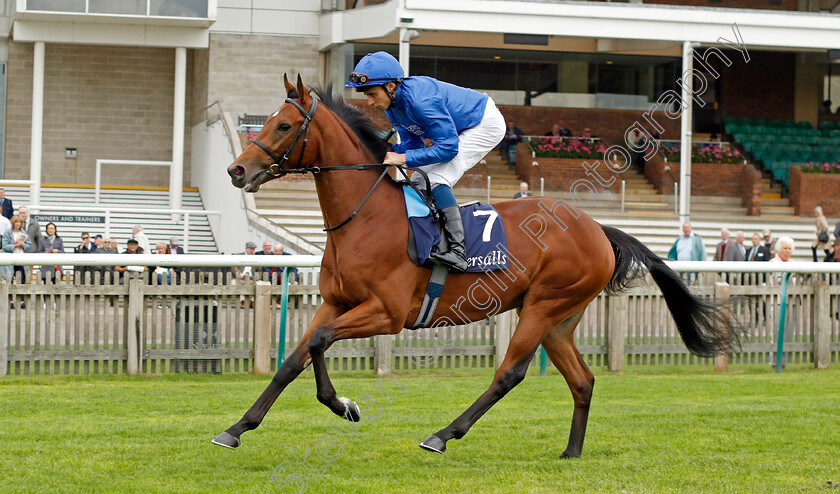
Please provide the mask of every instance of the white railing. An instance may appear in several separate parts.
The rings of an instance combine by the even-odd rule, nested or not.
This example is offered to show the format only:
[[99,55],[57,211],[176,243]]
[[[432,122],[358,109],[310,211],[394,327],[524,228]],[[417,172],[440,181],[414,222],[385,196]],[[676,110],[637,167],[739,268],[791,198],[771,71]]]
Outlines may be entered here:
[[322,257],[305,255],[287,255],[271,256],[255,255],[181,254],[177,255],[169,254],[136,254],[128,259],[122,255],[107,254],[47,253],[0,253],[0,265],[63,265],[86,266],[121,266],[129,263],[133,265],[165,265],[169,267],[244,267],[248,266],[261,267],[317,267],[321,265]]
[[221,211],[174,209],[135,208],[105,207],[88,206],[84,207],[45,205],[29,205],[30,211],[43,213],[45,211],[56,211],[60,214],[71,212],[91,212],[96,213],[100,212],[105,214],[105,236],[110,236],[111,213],[129,213],[136,214],[138,213],[168,215],[184,215],[183,228],[183,236],[184,240],[182,246],[185,250],[189,250],[189,240],[190,216],[207,216],[209,221],[209,216],[220,217]]
[[[142,265],[155,265],[162,264],[175,267],[223,267],[244,266],[267,267],[317,267],[321,265],[322,256],[314,255],[283,255],[283,256],[196,254],[169,255],[165,254],[136,254],[131,259],[131,264]],[[750,273],[778,273],[829,274],[840,273],[840,263],[833,263],[794,261],[782,263],[770,262],[724,261],[678,261],[666,260],[668,267],[677,272]],[[0,265],[67,265],[90,266],[118,266],[125,265],[127,261],[125,257],[109,254],[82,254],[66,253],[60,254],[0,253]]]
[[[162,166],[172,167],[173,163],[172,161],[155,161],[133,160],[124,160],[96,159],[95,184],[95,188],[94,205],[100,205],[101,175],[101,169],[102,165],[121,165]],[[173,194],[171,191],[169,201],[169,205],[172,206],[173,202]],[[170,182],[170,190],[172,190],[172,185]]]
[[[34,189],[38,182],[31,180],[7,180],[3,179],[5,180],[0,180],[0,187],[8,185],[29,185],[30,191],[30,199],[34,193]],[[28,198],[26,202],[30,202]]]

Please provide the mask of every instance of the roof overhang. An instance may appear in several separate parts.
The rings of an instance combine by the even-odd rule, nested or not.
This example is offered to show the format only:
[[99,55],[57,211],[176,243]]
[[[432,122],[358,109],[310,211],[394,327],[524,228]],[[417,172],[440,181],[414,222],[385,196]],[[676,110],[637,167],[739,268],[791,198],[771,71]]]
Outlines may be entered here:
[[190,27],[135,23],[124,23],[116,24],[100,22],[95,23],[83,22],[37,21],[14,19],[11,37],[16,42],[35,42],[110,45],[167,47],[209,48],[209,27]]
[[733,28],[736,24],[745,45],[750,48],[819,51],[840,48],[840,15],[820,13],[613,3],[494,0],[393,0],[381,5],[324,14],[321,20],[321,49],[335,44],[380,39],[395,39],[398,28],[410,28],[424,32],[501,33],[519,33],[613,41],[601,42],[601,50],[626,44],[616,42],[622,40],[680,44],[686,41],[707,45],[720,44],[723,38],[737,45]]

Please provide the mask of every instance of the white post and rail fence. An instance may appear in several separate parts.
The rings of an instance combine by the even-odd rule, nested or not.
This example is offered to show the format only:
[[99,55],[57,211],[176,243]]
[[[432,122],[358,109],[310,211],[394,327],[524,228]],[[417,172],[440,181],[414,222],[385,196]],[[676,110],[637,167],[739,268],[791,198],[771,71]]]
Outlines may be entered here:
[[[273,372],[299,342],[321,303],[316,268],[322,260],[319,256],[132,255],[81,254],[0,254],[0,265],[70,265],[102,268],[107,281],[43,283],[37,274],[30,283],[0,281],[0,375],[202,372]],[[575,342],[586,363],[619,372],[629,365],[710,365],[725,371],[730,362],[741,364],[805,363],[821,369],[840,359],[840,263],[748,263],[698,262],[669,264],[677,271],[697,274],[690,288],[695,295],[712,300],[731,299],[730,313],[744,329],[739,348],[713,359],[693,356],[684,348],[659,288],[644,280],[618,296],[599,295],[589,306],[575,334]],[[504,355],[517,321],[514,311],[450,329],[405,331],[398,335],[337,342],[326,352],[330,369],[384,372],[430,366],[441,368],[494,368]],[[189,278],[169,282],[128,277],[114,284],[107,267],[130,262],[136,266],[167,266],[176,271],[192,269]],[[298,285],[294,276],[266,277],[260,267],[302,267]],[[780,272],[796,273],[786,289],[780,283]]]

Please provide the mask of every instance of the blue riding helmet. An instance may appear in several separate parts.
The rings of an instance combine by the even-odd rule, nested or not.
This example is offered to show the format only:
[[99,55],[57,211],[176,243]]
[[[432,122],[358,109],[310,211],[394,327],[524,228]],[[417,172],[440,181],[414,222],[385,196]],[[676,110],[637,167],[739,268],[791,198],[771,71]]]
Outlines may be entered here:
[[380,51],[366,55],[359,61],[344,87],[353,88],[382,85],[388,82],[402,80],[405,76],[403,68],[395,58],[386,52]]

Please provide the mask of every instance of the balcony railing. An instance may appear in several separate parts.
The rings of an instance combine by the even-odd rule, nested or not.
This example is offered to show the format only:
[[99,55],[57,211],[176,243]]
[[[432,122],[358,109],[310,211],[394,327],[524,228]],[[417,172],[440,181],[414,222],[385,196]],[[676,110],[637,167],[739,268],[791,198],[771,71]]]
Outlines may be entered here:
[[111,0],[17,0],[17,13],[77,14],[159,18],[183,18],[202,19],[215,18],[215,10],[216,0],[122,0],[118,2]]

